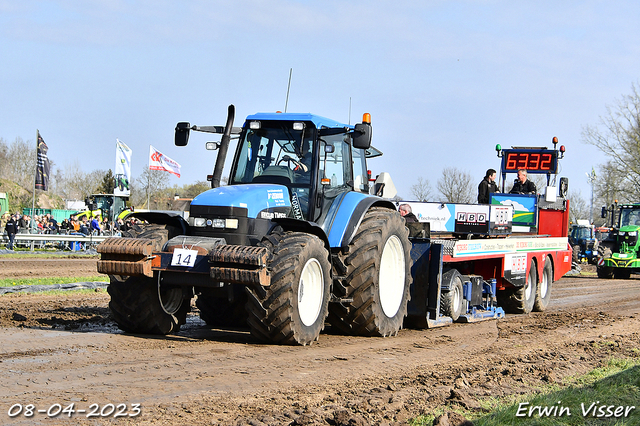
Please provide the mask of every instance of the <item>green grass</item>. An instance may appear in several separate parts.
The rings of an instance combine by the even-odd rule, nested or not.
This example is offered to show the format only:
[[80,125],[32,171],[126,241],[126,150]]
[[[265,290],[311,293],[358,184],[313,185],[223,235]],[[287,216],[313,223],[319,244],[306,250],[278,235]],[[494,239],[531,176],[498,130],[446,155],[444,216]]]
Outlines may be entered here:
[[[532,394],[512,396],[500,399],[488,399],[480,401],[481,406],[491,412],[485,415],[457,409],[442,408],[431,415],[417,418],[411,424],[415,426],[431,425],[434,418],[446,411],[458,411],[477,426],[502,426],[507,425],[566,426],[599,425],[613,426],[640,425],[640,360],[629,360],[611,359],[605,367],[593,370],[585,375],[575,378],[568,378],[563,385],[550,385]],[[614,414],[617,407],[622,407],[619,418],[612,415],[606,418],[608,406],[614,406],[611,410]],[[637,407],[628,411],[628,416],[624,417],[625,407]],[[602,415],[598,416],[598,408],[604,406]],[[541,410],[547,410],[545,415],[540,415]],[[528,412],[533,407],[541,408],[533,408],[531,417]],[[594,405],[597,409],[594,417]]]
[[58,277],[36,278],[13,278],[0,279],[0,287],[10,287],[30,285],[42,285],[63,284],[81,282],[90,282],[94,281],[101,282],[106,282],[109,280],[107,275],[96,275],[98,276],[80,277]]
[[30,258],[41,259],[83,259],[81,258],[87,259],[94,258],[98,259],[100,255],[94,254],[80,254],[82,253],[57,254],[54,252],[36,252],[26,251],[22,253],[12,253],[0,254],[0,259],[26,259]]

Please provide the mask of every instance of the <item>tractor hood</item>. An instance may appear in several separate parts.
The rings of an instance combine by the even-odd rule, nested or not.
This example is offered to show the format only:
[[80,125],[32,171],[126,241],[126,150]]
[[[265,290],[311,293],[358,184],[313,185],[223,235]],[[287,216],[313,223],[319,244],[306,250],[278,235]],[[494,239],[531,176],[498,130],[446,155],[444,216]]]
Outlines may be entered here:
[[247,209],[247,217],[268,219],[276,216],[285,217],[289,214],[291,207],[289,192],[286,186],[274,184],[251,184],[249,185],[234,185],[217,187],[200,194],[193,199],[190,206],[196,206],[211,207],[215,206],[226,207],[235,207]]
[[640,226],[636,225],[626,225],[628,226],[624,226],[619,229],[619,234],[631,232],[638,232],[639,229],[640,231]]

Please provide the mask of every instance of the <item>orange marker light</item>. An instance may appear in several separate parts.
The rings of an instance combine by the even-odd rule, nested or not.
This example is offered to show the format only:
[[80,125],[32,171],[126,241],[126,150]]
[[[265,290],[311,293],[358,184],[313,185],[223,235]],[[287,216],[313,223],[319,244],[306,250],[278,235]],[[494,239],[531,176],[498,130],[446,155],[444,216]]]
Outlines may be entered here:
[[362,122],[370,124],[371,122],[371,117],[370,113],[364,113],[363,116]]

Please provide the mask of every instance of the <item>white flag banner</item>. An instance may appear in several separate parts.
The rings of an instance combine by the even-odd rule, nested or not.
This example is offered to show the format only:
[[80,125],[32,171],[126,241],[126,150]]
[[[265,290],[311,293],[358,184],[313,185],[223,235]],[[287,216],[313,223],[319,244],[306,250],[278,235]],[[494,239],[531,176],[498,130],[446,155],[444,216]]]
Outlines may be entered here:
[[181,166],[175,161],[168,157],[164,155],[160,152],[150,145],[149,164],[149,170],[159,170],[166,171],[180,177],[180,170]]
[[115,176],[115,182],[114,195],[127,197],[130,196],[130,186],[131,164],[131,160],[132,150],[124,143],[116,138],[116,153]]

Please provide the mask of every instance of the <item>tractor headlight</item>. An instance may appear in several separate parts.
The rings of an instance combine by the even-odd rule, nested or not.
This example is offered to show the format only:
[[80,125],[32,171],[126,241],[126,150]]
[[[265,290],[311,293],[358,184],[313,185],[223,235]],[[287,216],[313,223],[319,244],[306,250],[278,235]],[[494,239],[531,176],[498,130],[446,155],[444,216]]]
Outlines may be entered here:
[[628,232],[628,235],[631,236],[637,236],[638,234],[638,232],[636,231],[635,231]]
[[199,227],[204,227],[205,225],[205,220],[204,218],[194,217],[189,217],[189,224],[190,226]]
[[626,233],[625,232],[621,232],[620,231],[619,236],[624,237]]
[[225,219],[219,218],[211,219],[195,217],[189,217],[189,225],[195,227],[209,227],[223,229],[225,228],[230,229],[238,229],[238,219]]
[[225,226],[225,220],[223,219],[211,219],[207,220],[207,225],[216,228],[224,228]]

